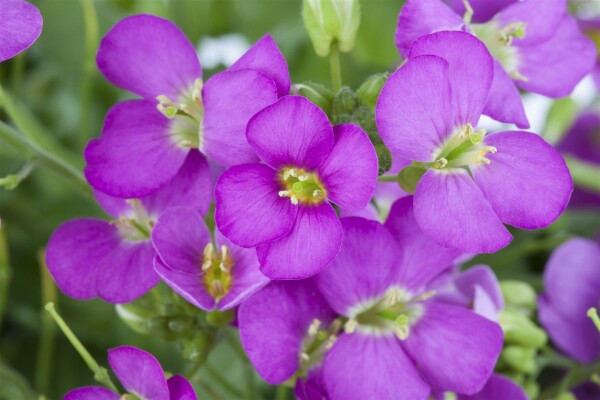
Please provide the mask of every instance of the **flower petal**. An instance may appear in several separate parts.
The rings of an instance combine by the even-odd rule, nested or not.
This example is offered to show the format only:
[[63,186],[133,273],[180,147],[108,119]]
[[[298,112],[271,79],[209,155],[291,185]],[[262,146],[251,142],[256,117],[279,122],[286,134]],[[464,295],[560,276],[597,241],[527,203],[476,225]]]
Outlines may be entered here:
[[416,187],[414,198],[414,212],[415,218],[421,230],[438,244],[445,247],[454,248],[469,253],[493,253],[509,244],[512,238],[478,187],[465,170],[457,170],[449,172],[441,172],[429,170],[423,177]]
[[491,375],[503,345],[503,334],[499,325],[486,319],[462,307],[432,302],[426,304],[425,313],[412,329],[407,339],[402,342],[402,346],[419,367],[434,391],[452,391],[461,394],[475,394],[481,390]]
[[210,294],[204,284],[202,274],[191,274],[170,268],[157,256],[154,261],[154,268],[156,272],[165,283],[190,303],[197,307],[206,311],[214,311],[216,302]]
[[135,347],[129,346],[122,346],[108,350],[108,359],[110,366],[125,389],[130,392],[142,397],[147,400],[164,400],[169,398],[169,391],[163,370],[157,359],[151,354]]
[[449,79],[452,89],[452,103],[454,110],[454,123],[461,125],[468,123],[476,126],[488,98],[494,75],[494,66],[492,57],[484,44],[474,36],[468,33],[459,31],[443,31],[424,36],[415,41],[410,52],[410,58],[422,55],[434,55],[445,59],[449,65]]
[[494,77],[487,101],[483,110],[483,113],[500,122],[516,124],[519,128],[526,129],[530,127],[525,111],[521,96],[511,77],[505,71],[501,64],[496,60],[494,60]]
[[246,127],[251,117],[264,108],[277,100],[277,89],[274,81],[262,73],[254,70],[240,70],[231,72],[227,71],[214,75],[205,83],[202,93],[205,109],[202,132],[201,147],[202,151],[221,165],[228,166],[251,162],[257,162],[258,158],[246,138]]
[[63,398],[63,400],[120,400],[120,395],[108,389],[103,387],[88,386],[72,390],[66,394]]
[[343,334],[336,342],[326,358],[324,368],[324,374],[328,392],[332,399],[357,400],[369,399],[386,400],[404,400],[425,399],[429,396],[430,389],[420,376],[413,363],[400,346],[397,339],[393,336],[371,336],[359,334]]
[[437,148],[441,146],[445,138],[452,132],[453,126],[452,103],[452,96],[448,73],[449,69],[447,62],[439,57],[432,56],[413,57],[398,70],[389,77],[380,94],[376,108],[376,121],[378,130],[385,144],[395,156],[412,160],[431,161]]
[[291,166],[299,168],[314,169],[326,159],[334,146],[334,134],[326,114],[318,107],[304,97],[296,96],[284,96],[274,104],[265,108],[256,114],[248,123],[246,135],[249,143],[264,162],[275,169],[282,167]]
[[[486,22],[492,18],[496,14],[505,7],[519,0],[496,0],[492,1],[486,0],[469,0],[470,5],[474,11],[472,18],[473,22],[480,23]],[[462,16],[466,12],[464,0],[449,0],[448,3],[451,8],[457,13]]]
[[37,39],[40,35],[42,30],[43,20],[39,10],[32,4],[28,2],[19,0],[0,1],[0,21],[3,21],[0,25],[0,63],[15,56],[30,47]]
[[443,271],[451,267],[456,259],[460,256],[461,252],[454,249],[439,246],[420,230],[414,216],[412,195],[398,200],[393,205],[386,221],[385,226],[393,236],[401,250],[401,255],[397,263],[402,267],[397,269],[398,273],[394,279],[408,289],[418,289],[425,285]]
[[522,38],[515,37],[512,42],[518,45],[523,44],[538,44],[551,38],[555,33],[562,19],[565,15],[567,11],[567,0],[528,0],[524,1],[517,1],[502,10],[494,17],[494,21],[502,27],[512,23],[519,22],[525,23],[525,36]]
[[508,131],[490,135],[484,138],[485,144],[497,148],[497,153],[488,153],[487,157],[492,161],[489,165],[480,165],[472,169],[475,181],[498,216],[503,222],[519,228],[532,229],[544,227],[555,221],[565,209],[573,189],[573,183],[568,169],[561,155],[538,135],[526,132]]
[[111,29],[101,41],[96,59],[98,67],[103,74],[111,83],[124,89],[129,90],[149,100],[154,100],[159,95],[164,95],[177,102],[180,96],[190,89],[196,79],[202,79],[202,71],[194,46],[177,26],[168,20],[150,15],[134,15],[121,20]]
[[86,178],[93,187],[112,196],[126,198],[138,198],[149,194],[166,184],[177,172],[183,164],[189,150],[176,146],[169,133],[169,120],[157,110],[154,102],[141,100],[129,100],[118,104],[110,109],[106,117],[101,137],[90,141],[85,150],[86,167],[84,171]]
[[328,199],[343,208],[356,211],[360,210],[368,205],[377,184],[378,166],[377,154],[369,138],[359,126],[351,124],[334,126],[335,142],[334,146],[328,157],[318,168],[318,174],[326,189]]
[[[468,298],[474,309],[478,314],[487,317],[491,316],[488,314],[484,315],[478,312],[478,300],[487,301],[488,298],[494,310],[494,315],[504,308],[504,301],[497,277],[489,266],[481,265],[476,265],[461,273],[457,277],[454,282],[459,291]],[[487,295],[487,299],[484,298],[483,294]],[[481,304],[483,308],[487,304]]]
[[511,380],[499,374],[495,373],[494,372],[481,391],[473,395],[461,395],[457,396],[457,400],[508,400],[506,399],[515,400],[528,400],[528,396],[520,386]]
[[283,198],[278,195],[279,189],[275,171],[264,165],[258,164],[243,164],[229,169],[222,174],[215,188],[216,209],[215,214],[215,221],[220,231],[234,243],[243,247],[253,247],[259,244],[280,238],[288,234],[292,228],[296,219],[297,207],[291,204],[289,198]]
[[197,397],[193,388],[189,381],[184,377],[180,375],[174,375],[167,380],[168,387],[170,396],[168,400],[197,400]]
[[400,255],[399,247],[392,236],[384,226],[378,222],[355,217],[341,219],[344,237],[339,253],[332,263],[316,277],[319,288],[333,309],[340,314],[347,316],[350,309],[362,303],[366,303],[383,295],[392,284]]
[[408,57],[410,49],[414,41],[420,37],[434,32],[450,30],[462,30],[465,25],[463,19],[443,2],[439,0],[407,0],[401,10],[398,20],[397,28],[395,34],[395,43],[400,53],[404,58]]
[[273,80],[276,84],[279,97],[288,95],[290,91],[290,78],[286,60],[273,39],[270,34],[267,34],[260,39],[237,61],[233,65],[229,67],[228,71],[235,71],[245,69],[250,69],[261,72]]
[[307,334],[309,327],[315,319],[320,320],[325,328],[332,321],[335,315],[317,290],[312,279],[293,282],[273,282],[252,296],[241,305],[238,312],[238,319],[241,341],[246,354],[261,377],[271,384],[281,384],[293,375],[299,368],[299,356],[304,338]]
[[593,69],[596,61],[597,51],[593,42],[584,35],[580,30],[575,19],[567,14],[561,22],[552,38],[542,43],[529,45],[517,45],[520,62],[518,70],[525,77],[527,81],[517,81],[518,85],[523,89],[550,97],[557,98],[569,95],[577,84]]
[[298,400],[322,400],[328,398],[327,390],[323,375],[322,366],[318,366],[309,370],[306,378],[300,378],[296,380],[296,384],[294,390],[294,394]]
[[260,244],[256,248],[261,267],[261,272],[271,279],[303,279],[316,274],[330,264],[339,251],[343,236],[342,227],[335,211],[329,203],[325,202],[317,206],[298,206],[298,214],[293,227],[288,235],[276,240]]

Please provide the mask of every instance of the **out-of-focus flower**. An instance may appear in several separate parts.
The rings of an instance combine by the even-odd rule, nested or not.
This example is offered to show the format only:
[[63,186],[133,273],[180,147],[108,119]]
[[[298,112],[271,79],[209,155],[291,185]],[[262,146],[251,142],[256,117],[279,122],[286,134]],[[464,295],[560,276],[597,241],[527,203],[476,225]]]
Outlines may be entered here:
[[20,0],[2,0],[0,3],[0,63],[15,56],[28,48],[37,40],[40,35],[42,30],[43,20],[39,11],[35,6],[28,2]]

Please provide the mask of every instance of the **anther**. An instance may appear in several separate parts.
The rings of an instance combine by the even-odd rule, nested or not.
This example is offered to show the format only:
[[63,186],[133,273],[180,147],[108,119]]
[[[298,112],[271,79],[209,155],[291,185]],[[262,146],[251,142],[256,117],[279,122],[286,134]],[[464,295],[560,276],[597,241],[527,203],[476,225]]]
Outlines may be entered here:
[[509,74],[512,79],[521,81],[526,82],[528,81],[528,78],[517,71],[514,71]]
[[290,198],[290,200],[293,205],[297,205],[298,203],[298,198],[294,195],[293,194]]
[[290,197],[291,195],[291,191],[289,190],[283,190],[278,192],[279,197]]
[[310,360],[310,356],[307,353],[303,352],[300,355],[300,360],[305,363],[306,363]]
[[354,333],[356,329],[357,325],[357,321],[354,319],[349,319],[344,326],[344,331],[349,334]]
[[324,197],[324,191],[322,190],[316,189],[318,190],[314,190],[312,196],[316,199],[323,199]]
[[321,321],[317,319],[314,319],[309,327],[308,332],[309,336],[313,336],[317,335],[318,332],[321,325]]
[[447,159],[442,157],[434,162],[433,167],[433,168],[437,169],[441,169],[445,167],[448,163],[448,161]]
[[486,157],[481,156],[478,158],[478,162],[481,164],[488,165],[492,162]]

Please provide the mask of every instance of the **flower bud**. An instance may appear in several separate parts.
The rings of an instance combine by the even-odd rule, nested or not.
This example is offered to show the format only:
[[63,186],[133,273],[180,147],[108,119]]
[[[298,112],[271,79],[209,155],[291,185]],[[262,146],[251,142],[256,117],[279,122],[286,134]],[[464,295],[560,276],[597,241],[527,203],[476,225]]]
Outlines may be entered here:
[[170,318],[166,316],[160,316],[146,320],[146,329],[148,334],[159,337],[165,340],[174,340],[177,338],[177,334],[170,330],[169,326]]
[[294,84],[291,89],[291,94],[303,96],[307,98],[313,103],[322,109],[329,116],[331,113],[334,94],[330,89],[321,84],[313,82],[307,82],[299,84]]
[[347,87],[343,87],[340,91],[335,97],[333,101],[332,111],[333,115],[333,122],[336,124],[350,123],[354,121],[354,117],[353,116],[356,109],[357,109],[358,103],[355,93],[351,89]]
[[524,310],[535,310],[537,306],[536,292],[530,285],[524,282],[520,281],[505,280],[500,282],[500,286],[507,308],[514,308]]
[[500,323],[504,333],[504,338],[505,342],[533,348],[541,348],[547,343],[547,336],[544,330],[535,325],[533,322],[520,312],[515,310],[505,310],[500,313]]
[[374,109],[376,105],[378,98],[383,86],[386,82],[388,77],[388,73],[380,73],[371,76],[360,86],[356,92],[357,97],[359,102],[363,105],[372,109]]
[[216,327],[223,327],[228,325],[235,320],[235,315],[233,310],[228,310],[226,311],[213,311],[206,314],[206,320],[209,325]]
[[305,27],[312,41],[317,55],[324,57],[328,56],[331,51],[332,44],[336,43],[340,51],[344,52],[348,52],[352,50],[360,22],[360,9],[358,0],[303,0],[303,18]]
[[423,168],[412,166],[407,166],[401,170],[398,176],[398,182],[402,189],[406,192],[410,194],[414,194],[415,189],[418,183],[427,170]]
[[213,335],[208,332],[204,331],[198,331],[196,335],[192,339],[188,340],[182,342],[181,347],[181,351],[184,358],[189,361],[194,363],[202,361],[207,358],[214,341],[213,339]]
[[180,316],[178,317],[173,317],[168,323],[169,330],[175,333],[180,334],[187,334],[191,332],[195,326],[194,319],[190,317]]
[[558,400],[577,400],[577,398],[573,393],[569,392],[562,392],[557,395],[555,399]]
[[130,303],[117,305],[116,308],[117,313],[123,322],[133,330],[138,333],[145,334],[149,334],[147,322],[156,316],[155,310],[149,307],[149,305],[145,302],[139,300]]
[[511,345],[505,347],[501,353],[501,357],[506,364],[513,369],[519,372],[526,373],[533,373],[536,369],[536,363],[535,359],[536,355],[536,349],[512,345]]
[[375,148],[378,160],[378,175],[381,176],[391,168],[392,162],[392,157],[391,153],[384,144],[376,144]]

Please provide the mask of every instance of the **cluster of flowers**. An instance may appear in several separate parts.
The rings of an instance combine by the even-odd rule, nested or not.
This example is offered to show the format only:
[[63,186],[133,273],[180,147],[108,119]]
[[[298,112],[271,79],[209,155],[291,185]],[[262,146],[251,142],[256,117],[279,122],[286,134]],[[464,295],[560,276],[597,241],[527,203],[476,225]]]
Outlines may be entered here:
[[[596,48],[581,32],[562,0],[476,1],[463,19],[464,3],[435,0],[408,0],[399,17],[396,44],[405,62],[385,83],[375,109],[377,131],[406,176],[412,176],[414,193],[397,193],[384,224],[371,208],[378,204],[378,158],[370,139],[358,124],[331,125],[329,116],[305,97],[290,95],[291,85],[286,61],[269,34],[254,44],[235,64],[204,82],[194,46],[173,23],[155,16],[139,15],[122,20],[102,39],[97,58],[99,69],[110,82],[141,97],[119,103],[108,112],[101,136],[87,145],[85,176],[95,191],[96,200],[113,220],[76,219],[58,228],[47,245],[47,265],[60,290],[76,299],[100,298],[113,304],[128,303],[150,291],[161,279],[190,303],[206,311],[236,309],[241,341],[252,364],[267,382],[278,385],[296,377],[295,395],[301,399],[424,399],[453,391],[461,399],[525,399],[520,387],[493,372],[504,343],[498,317],[504,301],[492,270],[482,265],[460,273],[459,263],[470,255],[494,252],[508,245],[512,238],[504,224],[524,229],[544,228],[564,211],[574,186],[561,155],[537,134],[519,131],[488,133],[477,125],[482,113],[525,129],[529,126],[517,87],[556,98],[566,95],[595,66]],[[584,363],[600,357],[600,341],[584,311],[600,302],[600,245],[576,238],[555,251],[545,274],[547,293],[540,299],[540,319],[561,350]],[[166,379],[156,359],[139,349],[123,347],[109,351],[109,362],[127,391],[146,399],[195,399],[192,387],[182,376]],[[107,389],[89,387],[69,392],[67,399],[118,399],[119,395]],[[25,29],[19,52],[40,34]]]

